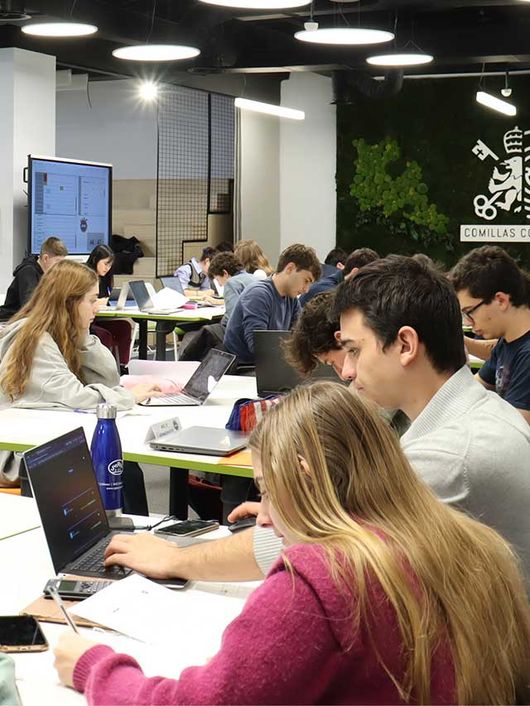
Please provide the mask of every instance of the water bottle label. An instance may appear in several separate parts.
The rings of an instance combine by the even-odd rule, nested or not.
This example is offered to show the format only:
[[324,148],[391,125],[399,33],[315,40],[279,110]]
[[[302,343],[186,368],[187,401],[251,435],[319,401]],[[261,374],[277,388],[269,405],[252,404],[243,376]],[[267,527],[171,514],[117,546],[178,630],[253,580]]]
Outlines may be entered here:
[[117,459],[112,461],[108,465],[108,471],[114,476],[120,476],[123,472],[123,459]]

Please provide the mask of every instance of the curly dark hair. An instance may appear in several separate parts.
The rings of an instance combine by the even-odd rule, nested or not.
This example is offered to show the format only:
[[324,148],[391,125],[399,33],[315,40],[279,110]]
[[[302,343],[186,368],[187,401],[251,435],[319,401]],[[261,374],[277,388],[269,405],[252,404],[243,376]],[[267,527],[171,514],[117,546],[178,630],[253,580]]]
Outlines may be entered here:
[[224,251],[215,255],[210,262],[208,273],[209,277],[222,276],[225,270],[230,276],[234,276],[243,270],[243,265],[237,257],[232,252]]
[[280,255],[276,271],[281,272],[291,262],[295,264],[297,270],[306,270],[311,272],[315,281],[319,279],[321,274],[321,267],[317,256],[315,250],[311,247],[306,246],[302,244],[294,244],[287,247]]
[[318,364],[317,355],[324,354],[332,350],[340,350],[341,346],[335,337],[335,333],[340,327],[338,320],[329,318],[333,311],[335,291],[328,291],[316,296],[305,305],[296,323],[291,336],[284,344],[284,356],[291,366],[304,375],[311,373]]

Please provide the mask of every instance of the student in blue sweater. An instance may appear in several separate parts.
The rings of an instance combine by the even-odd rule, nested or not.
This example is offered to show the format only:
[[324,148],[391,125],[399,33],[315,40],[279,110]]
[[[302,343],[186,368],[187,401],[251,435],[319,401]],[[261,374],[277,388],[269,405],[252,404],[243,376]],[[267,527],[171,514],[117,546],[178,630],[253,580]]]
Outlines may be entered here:
[[276,272],[269,278],[248,287],[242,294],[233,311],[227,326],[224,342],[225,349],[236,356],[239,362],[254,363],[254,349],[253,334],[255,330],[288,330],[292,328],[300,310],[298,296],[307,292],[310,286],[320,275],[320,264],[314,249],[300,244],[294,244],[285,249],[280,256]]

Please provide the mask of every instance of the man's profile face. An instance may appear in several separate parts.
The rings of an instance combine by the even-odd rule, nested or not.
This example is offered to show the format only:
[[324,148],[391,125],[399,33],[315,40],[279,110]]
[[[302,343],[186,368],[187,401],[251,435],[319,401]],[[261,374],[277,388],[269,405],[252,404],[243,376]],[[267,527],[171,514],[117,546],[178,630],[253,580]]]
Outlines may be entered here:
[[[472,296],[467,289],[458,291],[457,295],[463,316],[463,323],[467,325],[471,325],[474,333],[486,339],[497,338],[504,334],[502,324],[499,320],[499,314],[500,312],[498,303],[495,299],[489,303],[483,303],[482,299]],[[470,312],[468,316],[464,314]]]
[[323,364],[332,367],[339,378],[346,380],[350,378],[343,377],[343,368],[346,357],[346,350],[342,348],[340,349],[332,349],[326,352],[316,355],[317,360]]
[[383,351],[382,344],[372,329],[365,325],[362,313],[357,310],[353,309],[342,314],[340,318],[340,339],[343,345],[344,361],[342,372],[343,378],[352,380],[352,385],[359,394],[366,397],[382,407],[388,409],[397,409],[401,407],[401,398],[400,391],[403,387],[403,369],[399,360],[399,345],[397,341],[389,346]]
[[314,278],[311,272],[307,270],[297,270],[293,263],[289,263],[286,269],[289,268],[289,278],[287,284],[287,290],[288,296],[294,298],[306,293],[311,285],[314,281]]

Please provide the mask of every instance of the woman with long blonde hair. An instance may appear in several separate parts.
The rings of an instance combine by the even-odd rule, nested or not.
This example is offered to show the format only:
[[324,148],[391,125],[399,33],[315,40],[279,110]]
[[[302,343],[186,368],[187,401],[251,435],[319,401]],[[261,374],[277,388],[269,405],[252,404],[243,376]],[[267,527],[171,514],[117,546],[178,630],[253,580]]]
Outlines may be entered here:
[[88,330],[98,310],[98,278],[96,273],[86,266],[73,261],[63,260],[50,269],[41,280],[29,302],[11,319],[9,324],[0,334],[0,406],[38,407],[95,408],[98,403],[107,401],[117,405],[119,409],[127,409],[150,396],[151,388],[143,385],[130,391],[121,388],[115,359],[96,337],[89,335]]
[[235,245],[234,255],[243,265],[244,270],[250,274],[253,274],[258,279],[264,279],[274,272],[260,246],[255,240],[241,240]]
[[145,678],[135,660],[71,634],[62,638],[56,650],[56,667],[63,682],[85,692],[89,704],[111,703],[204,704],[372,704],[421,703],[499,704],[526,703],[529,679],[530,619],[524,584],[511,549],[496,532],[441,503],[412,470],[391,430],[364,402],[336,383],[322,383],[298,388],[268,413],[251,438],[255,480],[262,493],[261,523],[271,523],[277,535],[283,537],[284,551],[262,585],[248,600],[241,615],[225,631],[220,651],[205,666],[186,669],[178,680]]

